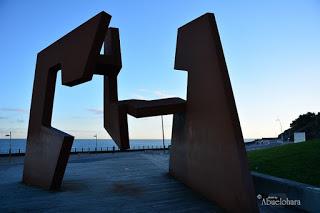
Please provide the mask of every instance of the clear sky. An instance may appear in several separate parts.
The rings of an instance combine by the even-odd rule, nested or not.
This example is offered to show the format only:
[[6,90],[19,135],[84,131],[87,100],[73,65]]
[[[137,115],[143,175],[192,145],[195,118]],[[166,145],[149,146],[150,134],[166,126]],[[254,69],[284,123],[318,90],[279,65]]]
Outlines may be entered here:
[[[118,27],[120,32],[123,67],[118,77],[119,99],[139,98],[150,99],[175,96],[186,98],[186,73],[173,70],[177,28],[207,12],[213,12],[216,18],[235,97],[243,133],[245,138],[273,137],[280,133],[280,124],[277,119],[281,121],[284,130],[289,127],[290,122],[302,113],[320,111],[320,1],[315,0],[221,1],[191,1],[181,0],[171,1],[131,0],[97,1],[90,0],[74,1],[32,1],[0,0],[0,73],[0,139],[11,130],[14,137],[26,138],[36,58],[37,53],[79,25],[103,10],[112,15],[111,26]],[[111,138],[103,128],[103,116],[102,111],[103,103],[102,76],[96,76],[90,82],[71,88],[62,86],[59,73],[56,90],[53,117],[53,126],[79,138],[92,138],[97,132],[99,138]],[[162,138],[160,117],[137,119],[129,117],[129,130],[130,138]],[[165,138],[171,138],[172,116],[165,116]]]

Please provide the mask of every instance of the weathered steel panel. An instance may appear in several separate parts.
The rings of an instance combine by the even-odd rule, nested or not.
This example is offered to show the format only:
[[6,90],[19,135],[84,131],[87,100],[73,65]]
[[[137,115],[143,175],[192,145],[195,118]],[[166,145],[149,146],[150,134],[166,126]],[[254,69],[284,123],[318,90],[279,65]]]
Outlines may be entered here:
[[56,81],[57,71],[61,69],[62,81],[62,85],[73,86],[91,80],[99,57],[100,51],[108,26],[111,16],[104,12],[102,12],[97,15],[43,50],[38,54],[33,89],[28,131],[27,143],[23,174],[23,182],[29,185],[35,185],[50,189],[55,189],[60,187],[74,138],[68,134],[51,127],[51,122]]
[[188,71],[188,79],[186,109],[185,113],[178,113],[174,115],[170,161],[170,173],[175,177],[227,210],[233,212],[257,212],[258,210],[251,176],[249,172],[243,138],[230,82],[218,31],[213,14],[208,13],[179,28],[178,33],[175,62],[175,69]]

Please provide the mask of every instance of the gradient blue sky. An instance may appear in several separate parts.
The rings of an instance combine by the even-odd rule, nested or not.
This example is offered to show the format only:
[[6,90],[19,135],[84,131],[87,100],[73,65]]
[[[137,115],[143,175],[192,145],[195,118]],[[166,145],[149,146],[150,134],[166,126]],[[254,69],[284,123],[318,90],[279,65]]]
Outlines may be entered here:
[[[26,138],[36,58],[38,52],[68,32],[93,16],[103,10],[112,15],[111,26],[120,28],[123,67],[118,78],[119,94],[120,99],[137,98],[150,99],[175,96],[186,98],[186,72],[178,72],[173,69],[177,28],[207,12],[213,12],[216,18],[235,97],[243,133],[245,138],[254,138],[276,136],[280,131],[279,117],[284,129],[288,128],[291,121],[300,114],[309,111],[316,112],[320,111],[320,2],[316,0],[296,1],[291,0],[247,1],[187,1],[183,0],[173,1],[120,1],[85,1],[30,1],[0,0],[0,7],[0,67],[1,71],[0,84],[0,139],[8,132],[13,131],[13,137]],[[102,79],[99,75],[89,82],[73,88],[61,86],[60,73],[55,96],[53,119],[53,126],[80,138],[91,138],[97,132],[99,138],[110,138],[103,128],[102,109]],[[137,119],[129,117],[130,138],[162,138],[160,117]],[[165,116],[165,133],[167,139],[171,136],[172,116]]]

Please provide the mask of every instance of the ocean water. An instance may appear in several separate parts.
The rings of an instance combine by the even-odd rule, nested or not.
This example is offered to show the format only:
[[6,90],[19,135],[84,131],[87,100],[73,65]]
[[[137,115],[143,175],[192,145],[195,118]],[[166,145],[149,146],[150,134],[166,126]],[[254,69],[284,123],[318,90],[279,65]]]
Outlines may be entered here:
[[[100,150],[112,150],[113,148],[118,149],[115,143],[110,139],[98,139],[97,141],[94,139],[75,139],[72,148],[71,152],[78,151],[94,151],[95,149]],[[163,144],[162,139],[131,139],[130,142],[130,149],[151,148],[163,148]],[[24,153],[26,148],[26,139],[11,139],[11,147],[12,153],[20,153],[18,152]],[[0,139],[0,154],[4,154],[9,153],[10,147],[10,139]],[[165,146],[168,147],[171,143],[171,139],[165,139]],[[245,139],[245,142],[251,141],[253,139]]]
[[[97,150],[112,150],[114,146],[116,150],[118,149],[115,143],[110,139],[98,139],[97,141],[94,139],[75,139],[73,143],[72,150],[72,152],[77,151],[94,151],[97,147]],[[162,139],[132,139],[134,140],[130,140],[130,146],[132,149],[147,148],[163,148],[163,144]],[[12,139],[11,142],[11,147],[12,153],[16,153],[20,152],[24,153],[26,148],[26,139]],[[0,154],[9,153],[10,145],[10,140],[8,139],[0,139]],[[167,147],[171,144],[171,140],[167,139],[165,139],[165,146]]]

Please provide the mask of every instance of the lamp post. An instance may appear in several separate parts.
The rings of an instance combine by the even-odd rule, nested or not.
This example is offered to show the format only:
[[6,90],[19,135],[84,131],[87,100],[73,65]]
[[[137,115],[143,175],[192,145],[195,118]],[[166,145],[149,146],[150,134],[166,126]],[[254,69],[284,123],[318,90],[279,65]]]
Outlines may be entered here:
[[95,137],[96,141],[96,146],[95,151],[97,151],[97,134],[92,137]]
[[162,131],[162,137],[163,147],[165,151],[165,147],[164,136],[164,129],[163,120],[163,116],[161,115]]
[[283,135],[282,126],[281,122],[279,118],[277,118],[276,121],[278,121],[280,125],[280,127],[281,131],[280,129],[281,133],[280,132],[281,135],[281,140],[283,143]]
[[12,147],[11,143],[12,135],[10,130],[9,134],[6,134],[5,136],[10,138],[9,141],[9,155],[11,158],[11,151]]

